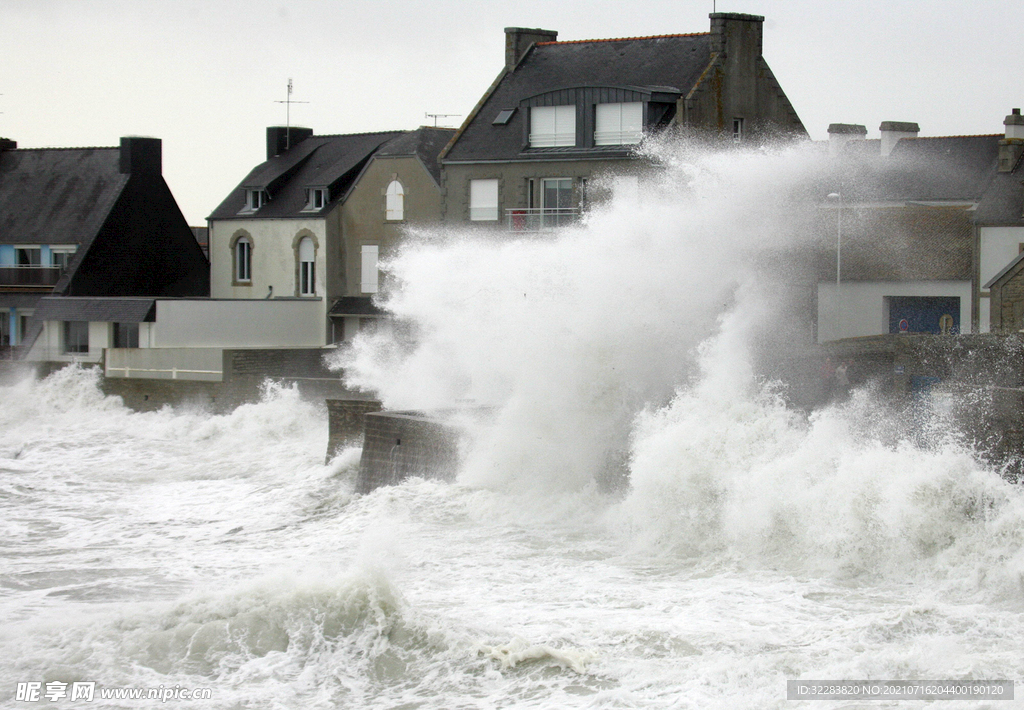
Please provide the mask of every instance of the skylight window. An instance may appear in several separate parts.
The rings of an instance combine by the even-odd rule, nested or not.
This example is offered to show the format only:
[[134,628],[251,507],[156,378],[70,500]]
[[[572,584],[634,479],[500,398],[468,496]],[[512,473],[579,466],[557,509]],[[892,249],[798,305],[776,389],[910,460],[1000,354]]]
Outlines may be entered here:
[[513,109],[504,109],[499,112],[493,121],[493,125],[504,125],[508,124],[514,114],[516,109],[512,108]]

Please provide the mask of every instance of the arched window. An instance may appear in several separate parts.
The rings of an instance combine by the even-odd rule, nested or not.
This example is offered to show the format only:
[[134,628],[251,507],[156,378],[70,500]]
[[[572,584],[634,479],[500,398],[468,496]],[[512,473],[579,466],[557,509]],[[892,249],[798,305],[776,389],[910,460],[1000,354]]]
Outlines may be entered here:
[[304,296],[314,296],[316,293],[315,274],[315,247],[312,239],[308,237],[303,237],[300,241],[298,246],[299,266],[299,295]]
[[252,278],[251,272],[252,256],[252,244],[248,237],[242,236],[235,241],[234,252],[235,282],[250,283]]
[[393,180],[388,186],[386,192],[386,220],[393,221],[399,221],[404,220],[404,189],[401,183],[397,180]]

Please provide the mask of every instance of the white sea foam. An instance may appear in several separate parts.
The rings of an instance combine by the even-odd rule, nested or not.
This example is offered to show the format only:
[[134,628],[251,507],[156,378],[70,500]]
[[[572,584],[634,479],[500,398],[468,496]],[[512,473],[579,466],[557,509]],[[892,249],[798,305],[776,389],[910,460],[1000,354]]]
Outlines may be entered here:
[[[773,385],[758,378],[766,332],[784,321],[772,281],[750,268],[781,242],[812,155],[767,151],[723,156],[659,153],[668,175],[638,203],[615,201],[566,234],[494,241],[466,235],[426,235],[388,265],[401,286],[386,301],[404,321],[396,336],[361,337],[347,361],[352,380],[377,391],[390,407],[432,407],[473,402],[494,407],[492,424],[481,424],[459,482],[414,479],[364,495],[353,494],[359,451],[344,450],[325,466],[326,415],[291,388],[269,387],[262,400],[221,416],[183,408],[138,414],[100,393],[90,371],[72,367],[41,381],[0,387],[0,557],[0,703],[12,706],[18,681],[95,680],[104,686],[212,688],[211,708],[784,708],[787,678],[1024,678],[1021,593],[1022,497],[953,437],[938,437],[877,407],[868,391],[809,416],[786,408]],[[614,470],[629,474],[629,489],[608,494],[594,482]],[[977,703],[949,701],[944,709],[977,708]]]

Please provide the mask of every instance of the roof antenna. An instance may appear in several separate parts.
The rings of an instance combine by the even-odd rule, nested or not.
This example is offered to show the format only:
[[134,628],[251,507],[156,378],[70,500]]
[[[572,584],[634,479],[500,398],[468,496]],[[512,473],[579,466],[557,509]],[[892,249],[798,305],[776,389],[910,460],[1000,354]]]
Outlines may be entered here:
[[455,117],[461,116],[461,114],[437,114],[425,113],[425,117],[434,119],[434,127],[438,127],[438,118],[442,118]]
[[274,103],[286,103],[286,141],[285,150],[290,149],[290,105],[294,103],[306,104],[310,102],[306,101],[296,101],[291,99],[293,88],[293,83],[291,78],[289,77],[287,87],[287,98],[283,101],[278,100]]

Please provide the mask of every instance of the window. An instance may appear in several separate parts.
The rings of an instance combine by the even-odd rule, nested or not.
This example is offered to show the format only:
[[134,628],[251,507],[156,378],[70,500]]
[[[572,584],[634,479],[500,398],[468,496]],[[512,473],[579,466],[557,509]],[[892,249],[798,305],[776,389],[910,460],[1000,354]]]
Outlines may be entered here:
[[397,180],[393,180],[388,186],[386,190],[386,220],[393,221],[400,221],[404,219],[404,189],[401,183]]
[[480,180],[470,180],[470,196],[469,217],[471,221],[496,221],[498,217],[498,191],[499,185],[497,179],[484,179]]
[[541,180],[541,200],[542,204],[541,221],[544,227],[558,227],[571,222],[575,220],[577,211],[573,205],[573,180],[569,178],[555,178]]
[[576,142],[576,105],[557,106],[536,107],[530,108],[530,126],[529,143],[531,147],[547,147],[574,146]]
[[17,266],[24,267],[36,267],[41,266],[41,247],[15,247],[15,257]]
[[304,237],[300,240],[298,249],[299,261],[299,295],[304,296],[315,296],[316,292],[315,277],[315,247],[312,239],[308,237]]
[[491,125],[506,125],[511,119],[514,114],[516,109],[502,109],[496,116]]
[[139,348],[139,323],[114,323],[113,328],[114,348]]
[[743,138],[744,119],[739,117],[733,119],[733,142],[741,142]]
[[363,245],[361,252],[361,293],[376,293],[378,290],[378,246],[374,245]]
[[59,268],[63,271],[67,269],[75,253],[75,247],[51,247],[51,266]]
[[11,319],[8,311],[0,311],[0,347],[9,347],[11,344]]
[[18,324],[17,343],[23,343],[28,330],[28,325],[31,318],[31,314],[20,313],[17,318]]
[[64,352],[70,354],[89,353],[89,323],[82,321],[64,321]]
[[247,283],[251,282],[251,261],[252,245],[249,239],[245,237],[242,237],[237,240],[234,248],[235,280],[237,282]]
[[328,201],[328,188],[311,188],[306,191],[307,195],[307,203],[304,210],[309,211],[324,209]]
[[643,104],[639,102],[611,103],[597,104],[595,114],[595,145],[622,145],[639,143],[642,137]]
[[247,201],[245,210],[250,211],[254,211],[260,209],[268,200],[268,196],[265,190],[249,189],[247,192]]

